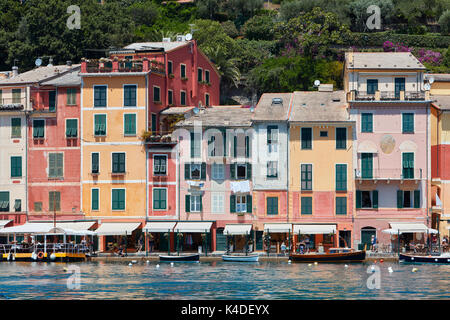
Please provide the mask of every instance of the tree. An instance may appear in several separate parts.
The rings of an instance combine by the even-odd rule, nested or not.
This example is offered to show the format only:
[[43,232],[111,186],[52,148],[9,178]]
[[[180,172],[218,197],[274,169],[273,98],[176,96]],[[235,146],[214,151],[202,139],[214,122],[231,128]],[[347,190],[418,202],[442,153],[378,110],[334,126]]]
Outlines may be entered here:
[[441,33],[445,35],[448,35],[450,32],[450,10],[446,10],[441,16],[439,19],[439,24],[441,29]]
[[224,31],[228,36],[232,38],[237,38],[235,37],[239,36],[239,32],[236,27],[233,21],[227,20],[229,21],[222,22],[221,25]]
[[153,24],[157,20],[159,13],[158,6],[152,1],[147,0],[133,3],[132,5],[128,7],[128,11],[136,25],[145,25],[149,26]]
[[295,0],[293,1],[286,1],[282,2],[280,9],[281,18],[286,22],[293,18],[297,17],[299,14],[308,12],[312,11],[313,8],[319,6],[319,2],[315,0]]
[[274,31],[275,23],[273,17],[268,15],[257,15],[247,20],[242,29],[242,30],[246,38],[250,40],[273,40],[275,32]]
[[232,57],[236,49],[234,40],[227,35],[223,29],[219,22],[210,20],[200,20],[202,19],[193,21],[195,30],[193,35],[197,42],[200,48],[206,53],[206,50],[215,49],[209,52],[213,52],[216,48],[220,47],[223,55],[228,58]]
[[349,10],[351,19],[351,25],[353,30],[362,32],[363,31],[367,31],[367,27],[366,23],[368,18],[373,14],[371,13],[367,13],[367,8],[372,5],[378,6],[380,9],[380,13],[382,21],[382,25],[390,24],[393,16],[394,10],[394,5],[392,0],[357,0],[352,2],[348,6]]

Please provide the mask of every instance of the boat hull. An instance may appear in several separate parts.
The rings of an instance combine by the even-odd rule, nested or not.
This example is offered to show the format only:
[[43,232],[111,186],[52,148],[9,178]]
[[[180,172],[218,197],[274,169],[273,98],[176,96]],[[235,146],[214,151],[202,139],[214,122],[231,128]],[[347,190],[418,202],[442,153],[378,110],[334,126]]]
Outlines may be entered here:
[[195,261],[199,261],[200,254],[193,254],[191,255],[182,255],[178,256],[178,255],[171,256],[167,256],[161,255],[159,256],[160,260],[160,261],[175,262]]
[[51,253],[44,253],[41,259],[35,256],[35,260],[32,253],[21,253],[1,254],[1,261],[18,261],[41,262],[68,262],[87,261],[87,256],[83,253],[72,253],[56,252],[54,258],[55,259],[51,259]]
[[259,256],[258,255],[240,256],[226,255],[222,255],[222,257],[223,261],[240,262],[258,262],[259,258]]
[[450,264],[450,255],[445,257],[439,256],[415,256],[403,254],[399,254],[399,260],[403,262],[412,263],[431,263],[446,264]]
[[294,254],[290,255],[289,259],[293,262],[301,262],[305,263],[310,262],[328,262],[332,263],[355,262],[363,262],[365,259],[365,255],[366,255],[365,251],[357,251],[353,252],[336,253],[318,254]]

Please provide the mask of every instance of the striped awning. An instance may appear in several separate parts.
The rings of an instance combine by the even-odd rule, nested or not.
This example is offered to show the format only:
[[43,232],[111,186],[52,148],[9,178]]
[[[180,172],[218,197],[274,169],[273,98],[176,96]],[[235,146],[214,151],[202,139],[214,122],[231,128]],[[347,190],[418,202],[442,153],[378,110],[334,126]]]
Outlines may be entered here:
[[6,225],[13,220],[0,220],[0,228],[4,228],[5,226]]
[[139,222],[134,223],[116,222],[111,222],[107,223],[102,223],[98,229],[96,231],[97,235],[100,236],[121,235],[131,235],[133,231],[137,229],[141,223]]
[[227,224],[224,229],[223,234],[226,235],[246,235],[250,234],[252,228],[252,224]]
[[174,228],[174,232],[195,233],[200,233],[209,232],[211,228],[212,224],[212,222],[178,222]]
[[176,222],[149,222],[144,226],[143,231],[146,232],[150,232],[161,233],[168,232],[170,229],[171,233],[176,224]]
[[306,224],[294,224],[294,233],[297,234],[331,234],[336,233],[336,225],[330,225],[332,224],[324,225],[326,224],[321,225],[317,224],[318,225]]
[[286,233],[292,231],[292,224],[284,223],[266,223],[268,224],[264,224],[264,231],[270,233]]

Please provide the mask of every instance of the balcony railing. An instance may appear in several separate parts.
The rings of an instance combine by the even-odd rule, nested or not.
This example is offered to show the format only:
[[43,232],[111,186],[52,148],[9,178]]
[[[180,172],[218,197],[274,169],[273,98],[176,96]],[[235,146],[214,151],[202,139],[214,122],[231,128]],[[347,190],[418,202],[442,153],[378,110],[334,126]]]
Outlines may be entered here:
[[149,71],[161,74],[165,74],[165,70],[164,63],[154,60],[150,61],[144,58],[143,60],[123,60],[111,59],[89,60],[83,60],[81,70],[82,73],[93,73],[130,72],[149,72]]
[[21,97],[19,98],[2,98],[0,101],[0,110],[2,111],[6,111],[23,110],[25,105],[26,105],[26,99],[25,97]]
[[148,144],[176,144],[177,142],[172,136],[172,132],[166,131],[157,131],[153,132],[149,131],[145,131],[141,136],[141,140]]
[[392,91],[377,91],[374,93],[369,93],[365,91],[354,90],[353,97],[354,98],[350,100],[363,101],[425,101],[427,98],[427,92],[421,91],[414,92],[402,91],[398,92]]
[[360,180],[422,180],[422,169],[380,169],[364,170],[360,168],[355,169],[355,179]]

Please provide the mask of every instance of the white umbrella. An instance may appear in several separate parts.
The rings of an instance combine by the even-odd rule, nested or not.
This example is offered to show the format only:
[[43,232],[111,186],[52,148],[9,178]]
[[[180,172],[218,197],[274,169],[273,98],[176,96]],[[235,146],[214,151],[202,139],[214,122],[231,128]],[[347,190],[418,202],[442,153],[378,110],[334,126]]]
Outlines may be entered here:
[[397,234],[398,234],[398,230],[397,229],[393,229],[392,228],[388,229],[382,230],[383,233],[392,234],[390,235]]

